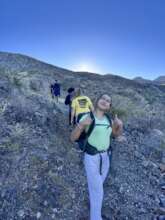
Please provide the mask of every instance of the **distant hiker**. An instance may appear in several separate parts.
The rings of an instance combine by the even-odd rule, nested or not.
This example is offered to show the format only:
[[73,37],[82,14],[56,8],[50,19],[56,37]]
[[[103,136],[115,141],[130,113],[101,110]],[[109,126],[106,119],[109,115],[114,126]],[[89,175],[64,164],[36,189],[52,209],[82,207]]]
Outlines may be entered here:
[[82,95],[81,96],[81,92],[80,88],[77,88],[75,91],[75,97],[72,101],[71,108],[72,108],[71,113],[71,124],[73,124],[73,120],[75,116],[76,118],[76,122],[78,122],[84,113],[92,112],[94,110],[93,105],[89,97]]
[[[90,220],[102,220],[101,212],[104,192],[103,185],[108,173],[110,165],[111,145],[111,135],[113,134],[114,137],[120,136],[122,132],[123,123],[116,115],[113,122],[107,113],[110,109],[111,105],[111,99],[109,95],[103,93],[98,99],[96,103],[95,109],[92,118],[90,113],[83,116],[80,121],[72,132],[71,135],[71,140],[74,141],[78,139],[84,130],[88,133],[84,148],[84,164],[86,172],[87,178],[88,186],[90,201]],[[89,132],[90,129],[93,132]]]
[[57,102],[60,100],[58,100],[60,96],[60,85],[56,79],[54,84],[51,84],[51,92],[53,100],[55,96]]
[[[74,91],[75,89],[71,87],[72,88],[70,88],[66,91],[68,91],[68,94],[65,99],[65,105],[68,105],[69,109],[69,125],[71,125],[71,106],[72,100],[74,96]],[[75,123],[75,118],[74,120],[74,125]]]

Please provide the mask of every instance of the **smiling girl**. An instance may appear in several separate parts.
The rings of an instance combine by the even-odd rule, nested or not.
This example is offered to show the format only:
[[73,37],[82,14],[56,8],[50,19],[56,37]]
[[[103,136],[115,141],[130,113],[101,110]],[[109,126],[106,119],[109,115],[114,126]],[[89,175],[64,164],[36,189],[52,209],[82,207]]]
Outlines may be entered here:
[[[102,220],[101,212],[103,199],[103,184],[107,176],[110,164],[110,153],[111,155],[110,146],[110,138],[111,134],[116,137],[121,135],[122,131],[123,124],[121,120],[116,115],[113,121],[110,122],[106,114],[110,110],[111,106],[111,97],[107,94],[102,94],[97,100],[95,108],[93,115],[94,115],[94,127],[91,134],[88,137],[88,138],[85,150],[84,161],[85,168],[87,177],[90,201],[90,220]],[[90,114],[83,116],[71,134],[71,140],[74,141],[78,139],[83,131],[88,131],[92,123],[92,119]]]

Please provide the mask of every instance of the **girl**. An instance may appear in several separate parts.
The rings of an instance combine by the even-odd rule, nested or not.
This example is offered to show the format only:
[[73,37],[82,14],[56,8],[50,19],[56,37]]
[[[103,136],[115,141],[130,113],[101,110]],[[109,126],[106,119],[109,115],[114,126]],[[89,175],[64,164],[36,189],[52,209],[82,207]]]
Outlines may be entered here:
[[[111,98],[108,94],[103,94],[97,100],[94,112],[94,116],[95,124],[91,134],[89,135],[86,147],[84,158],[84,162],[87,178],[88,186],[90,201],[90,220],[102,220],[101,212],[103,199],[103,184],[105,180],[108,173],[109,167],[110,166],[109,153],[110,139],[111,133],[114,137],[121,135],[123,125],[122,121],[118,119],[117,114],[114,120],[111,124],[105,114],[110,110],[111,104]],[[71,135],[71,140],[74,141],[78,139],[83,131],[87,131],[91,125],[92,121],[90,114],[83,116],[80,121],[72,132]]]

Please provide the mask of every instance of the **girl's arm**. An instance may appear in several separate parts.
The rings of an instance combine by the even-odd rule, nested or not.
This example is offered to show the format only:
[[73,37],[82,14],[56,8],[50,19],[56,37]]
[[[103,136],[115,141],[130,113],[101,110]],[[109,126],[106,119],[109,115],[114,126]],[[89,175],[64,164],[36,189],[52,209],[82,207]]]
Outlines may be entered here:
[[74,142],[74,141],[78,140],[82,132],[85,130],[86,126],[89,126],[92,122],[92,118],[91,120],[90,116],[86,118],[82,121],[80,122],[79,122],[73,131],[72,131],[70,139]]
[[72,142],[73,142],[79,139],[79,138],[81,134],[85,128],[84,126],[79,123],[72,132],[70,138]]

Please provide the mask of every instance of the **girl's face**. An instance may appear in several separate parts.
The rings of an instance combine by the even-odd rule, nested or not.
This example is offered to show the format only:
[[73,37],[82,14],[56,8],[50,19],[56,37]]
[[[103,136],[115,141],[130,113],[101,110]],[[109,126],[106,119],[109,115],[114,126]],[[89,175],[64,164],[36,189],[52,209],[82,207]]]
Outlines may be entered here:
[[97,106],[100,110],[104,111],[108,111],[110,109],[111,103],[111,99],[108,95],[104,94],[98,101]]

